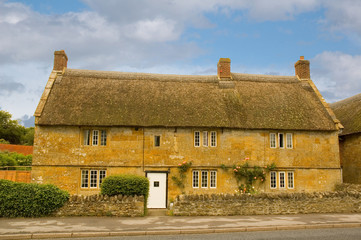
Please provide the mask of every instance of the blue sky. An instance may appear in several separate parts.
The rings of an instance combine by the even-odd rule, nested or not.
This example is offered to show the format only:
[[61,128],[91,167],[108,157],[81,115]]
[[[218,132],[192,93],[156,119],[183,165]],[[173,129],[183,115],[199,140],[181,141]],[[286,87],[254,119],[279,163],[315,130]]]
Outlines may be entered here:
[[280,75],[294,75],[294,63],[302,56],[311,61],[311,77],[327,101],[333,102],[361,93],[361,0],[279,0],[275,1],[263,0],[200,0],[184,1],[162,0],[155,1],[147,0],[124,1],[120,0],[67,0],[63,1],[43,0],[24,1],[0,0],[0,93],[0,108],[13,114],[15,118],[28,119],[34,112],[52,68],[54,51],[64,49],[69,57],[68,67],[84,69],[183,74],[216,74],[216,65],[220,57],[231,57],[232,72]]

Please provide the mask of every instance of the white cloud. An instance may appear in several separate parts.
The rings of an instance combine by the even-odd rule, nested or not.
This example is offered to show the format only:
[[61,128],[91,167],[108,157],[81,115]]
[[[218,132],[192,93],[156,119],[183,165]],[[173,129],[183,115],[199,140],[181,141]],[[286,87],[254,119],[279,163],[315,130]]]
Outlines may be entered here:
[[355,32],[359,35],[361,35],[361,1],[357,0],[344,0],[342,1],[331,0],[327,1],[323,1],[326,8],[325,18],[325,22],[330,29],[336,31],[343,31],[341,32],[348,31]]
[[181,29],[176,29],[176,22],[172,20],[168,20],[161,18],[157,18],[152,20],[145,19],[147,20],[141,20],[126,27],[126,34],[128,37],[137,39],[142,41],[159,42],[173,41],[178,39],[181,33]]
[[356,55],[354,56],[339,52],[324,52],[317,55],[311,62],[311,76],[313,80],[323,94],[327,101],[332,102],[340,100],[357,94],[361,92],[361,55]]

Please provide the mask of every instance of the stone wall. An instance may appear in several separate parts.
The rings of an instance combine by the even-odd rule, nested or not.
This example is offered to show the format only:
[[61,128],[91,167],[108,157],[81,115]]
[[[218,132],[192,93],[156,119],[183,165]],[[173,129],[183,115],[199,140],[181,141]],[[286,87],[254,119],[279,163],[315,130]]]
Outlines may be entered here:
[[131,216],[129,217],[144,216],[144,196],[124,196],[120,195],[111,197],[100,195],[83,196],[77,195],[72,195],[67,203],[54,214],[56,216],[122,216]]
[[181,195],[177,197],[171,209],[172,215],[185,216],[202,216],[206,215],[213,216],[246,215],[265,215],[288,214],[334,213],[361,213],[361,192],[356,189],[352,188],[347,190],[334,192],[312,193],[280,193],[276,194],[266,193],[256,195],[236,194],[188,195]]
[[340,146],[340,152],[341,160],[343,168],[343,181],[347,183],[354,183],[361,184],[361,173],[360,175],[361,168],[361,133],[355,133],[357,134],[352,134],[341,137]]
[[[270,133],[278,134],[278,131],[207,128],[136,128],[126,127],[90,128],[70,126],[37,126],[35,130],[35,136],[32,175],[32,182],[54,184],[71,194],[84,195],[98,194],[100,190],[99,185],[95,187],[81,187],[81,170],[105,170],[107,176],[125,173],[145,176],[145,171],[153,171],[168,172],[168,199],[173,199],[183,192],[187,194],[207,194],[234,193],[238,186],[232,171],[225,171],[220,168],[222,164],[229,166],[245,164],[246,158],[250,166],[264,166],[275,163],[277,167],[276,171],[294,172],[294,184],[293,188],[280,189],[278,182],[275,189],[270,189],[270,177],[268,173],[265,182],[259,186],[258,192],[299,192],[332,191],[335,184],[341,182],[341,174],[337,132],[309,131],[281,131],[285,134],[293,133],[293,148],[270,148]],[[216,187],[204,187],[192,188],[192,170],[203,171],[217,171]],[[88,146],[83,144],[84,129],[107,130],[107,141],[106,146]],[[203,131],[216,132],[216,147],[203,146],[201,137],[201,147],[194,147],[194,131],[199,131],[202,137]],[[192,163],[192,167],[186,174],[184,182],[185,189],[180,189],[171,178],[178,175],[178,165],[184,161]],[[160,136],[160,146],[154,146],[154,136]]]

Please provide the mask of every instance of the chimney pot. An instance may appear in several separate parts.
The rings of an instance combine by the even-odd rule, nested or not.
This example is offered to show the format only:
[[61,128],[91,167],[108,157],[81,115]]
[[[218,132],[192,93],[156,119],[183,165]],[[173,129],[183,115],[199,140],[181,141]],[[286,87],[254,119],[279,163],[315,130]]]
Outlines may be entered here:
[[231,70],[230,72],[231,65],[230,67],[231,62],[230,58],[220,58],[218,63],[217,66],[217,74],[218,78],[222,80],[223,79],[230,79],[231,77]]
[[304,56],[302,56],[301,55],[300,60],[297,61],[294,66],[295,66],[295,72],[296,76],[300,79],[310,79],[310,62],[308,60],[304,60]]
[[63,71],[63,69],[67,67],[67,64],[68,58],[64,50],[59,50],[61,51],[55,51],[54,54],[54,63],[53,70],[56,71]]

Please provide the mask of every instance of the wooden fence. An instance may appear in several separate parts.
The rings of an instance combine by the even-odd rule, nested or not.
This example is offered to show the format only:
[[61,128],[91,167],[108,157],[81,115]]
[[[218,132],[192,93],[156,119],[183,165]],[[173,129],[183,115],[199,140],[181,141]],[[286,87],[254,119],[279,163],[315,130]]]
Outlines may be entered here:
[[[26,167],[25,170],[0,170],[0,179],[11,180],[11,181],[20,182],[30,183],[31,181],[31,167]],[[20,167],[23,169],[24,169],[24,167]],[[10,168],[14,168],[13,166]],[[4,169],[3,167],[2,169]]]

